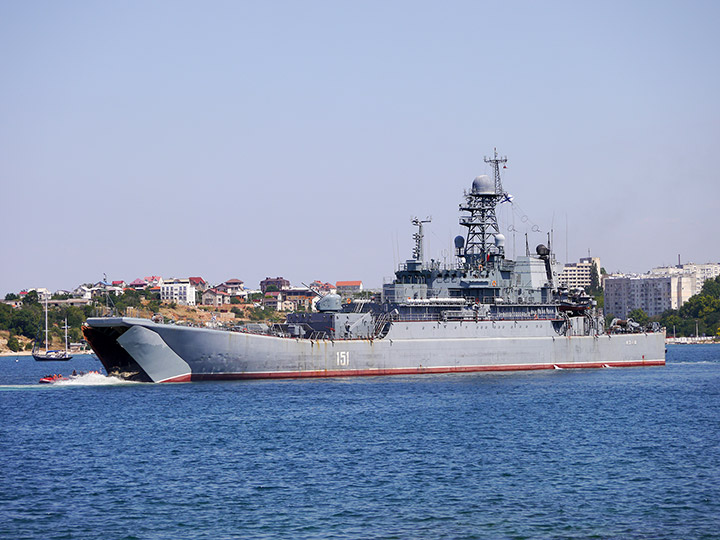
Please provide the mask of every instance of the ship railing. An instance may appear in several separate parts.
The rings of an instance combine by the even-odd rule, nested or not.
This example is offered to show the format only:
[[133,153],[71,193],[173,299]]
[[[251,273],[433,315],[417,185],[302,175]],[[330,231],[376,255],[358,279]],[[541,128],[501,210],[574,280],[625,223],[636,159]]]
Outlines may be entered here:
[[309,340],[314,341],[325,340],[329,339],[327,332],[323,331],[315,331],[310,334]]
[[491,314],[475,316],[473,312],[467,311],[463,312],[459,311],[445,312],[445,317],[441,314],[423,314],[401,315],[393,319],[398,322],[415,322],[461,320],[466,321],[516,321],[551,320],[558,320],[557,314],[544,313],[535,315],[523,314],[504,314],[501,316]]
[[[422,271],[452,271],[461,270],[461,267],[457,265],[447,264],[441,264],[440,261],[435,261],[431,262],[425,262],[421,264],[420,269]],[[397,265],[398,271],[407,271],[409,266],[407,263],[401,263]],[[395,280],[389,277],[390,281],[385,283],[391,283]],[[413,263],[413,266],[417,264],[418,263]]]

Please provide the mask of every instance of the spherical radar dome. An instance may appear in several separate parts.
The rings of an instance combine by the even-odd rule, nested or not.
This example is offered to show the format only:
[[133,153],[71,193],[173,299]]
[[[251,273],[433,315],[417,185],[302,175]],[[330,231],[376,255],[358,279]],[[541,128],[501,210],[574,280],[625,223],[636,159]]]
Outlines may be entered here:
[[472,191],[474,194],[485,195],[495,195],[495,183],[489,176],[485,175],[481,175],[476,177],[473,181],[472,187]]

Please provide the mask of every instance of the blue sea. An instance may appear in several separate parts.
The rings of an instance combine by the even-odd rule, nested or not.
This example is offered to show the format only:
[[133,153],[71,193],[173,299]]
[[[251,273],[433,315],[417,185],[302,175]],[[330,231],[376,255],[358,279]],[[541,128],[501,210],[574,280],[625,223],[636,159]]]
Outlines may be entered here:
[[219,382],[159,385],[117,382],[97,374],[59,385],[38,385],[38,378],[53,372],[103,370],[95,358],[83,355],[65,363],[36,363],[29,357],[0,357],[0,539],[539,539],[720,539],[720,345],[668,346],[666,367],[598,369],[308,380]]

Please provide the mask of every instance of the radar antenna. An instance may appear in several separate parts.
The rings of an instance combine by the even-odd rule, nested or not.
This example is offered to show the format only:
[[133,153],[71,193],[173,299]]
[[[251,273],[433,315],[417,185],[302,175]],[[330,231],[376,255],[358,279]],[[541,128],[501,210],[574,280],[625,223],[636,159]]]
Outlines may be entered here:
[[423,238],[424,238],[423,231],[423,223],[429,223],[433,219],[429,216],[424,220],[422,220],[417,217],[413,217],[411,220],[412,224],[418,227],[418,232],[413,234],[413,238],[415,242],[415,246],[413,249],[413,259],[422,263],[424,261]]

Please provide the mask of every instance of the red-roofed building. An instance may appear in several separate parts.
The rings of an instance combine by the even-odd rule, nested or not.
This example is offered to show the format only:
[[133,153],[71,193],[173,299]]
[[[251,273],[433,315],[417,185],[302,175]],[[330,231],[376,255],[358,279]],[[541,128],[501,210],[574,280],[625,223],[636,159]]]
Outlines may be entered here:
[[201,301],[203,305],[220,306],[226,304],[230,304],[231,297],[228,293],[221,291],[216,288],[211,288],[203,292]]
[[244,281],[237,279],[230,279],[221,284],[216,287],[217,290],[224,292],[232,296],[239,296],[246,297],[247,295],[244,288]]
[[201,277],[189,277],[189,280],[192,285],[199,291],[204,291],[208,289],[208,285],[206,281]]
[[337,293],[341,295],[350,295],[354,293],[362,292],[363,288],[362,281],[337,281],[336,284]]
[[144,279],[137,278],[130,283],[129,282],[128,287],[133,289],[136,290],[142,290],[146,289],[148,285],[147,281],[143,280]]
[[159,287],[163,285],[163,278],[159,276],[146,276],[145,280],[149,286],[156,287],[154,286],[159,286]]
[[313,290],[318,292],[319,294],[324,295],[334,293],[337,291],[336,286],[330,283],[324,283],[318,280],[311,282],[309,287]]
[[126,282],[125,284],[124,280],[118,280],[116,281],[112,281],[112,286],[116,287],[125,288],[126,286]]
[[283,307],[283,293],[279,291],[271,291],[264,293],[263,302],[263,307],[273,309],[277,311],[281,311]]

